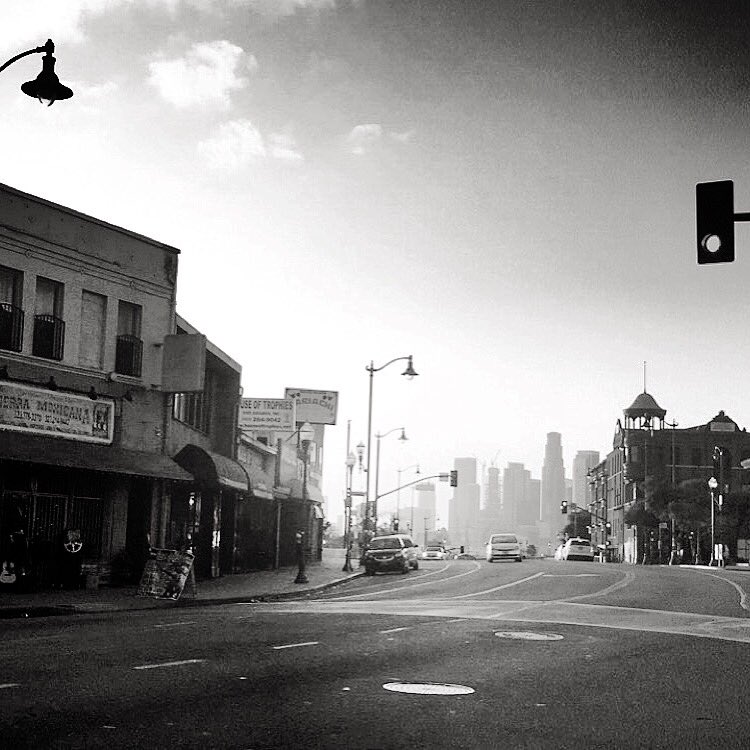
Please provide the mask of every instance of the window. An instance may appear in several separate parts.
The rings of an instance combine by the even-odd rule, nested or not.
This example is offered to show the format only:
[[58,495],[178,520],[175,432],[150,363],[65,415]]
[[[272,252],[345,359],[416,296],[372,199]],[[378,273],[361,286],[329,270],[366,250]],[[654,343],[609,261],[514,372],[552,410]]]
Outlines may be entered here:
[[140,305],[120,300],[118,310],[118,330],[116,352],[115,372],[140,378],[142,370],[142,361],[143,343],[141,339],[141,329],[142,309]]
[[63,301],[63,286],[60,282],[37,276],[34,327],[34,337],[32,351],[32,355],[60,361],[63,357],[65,330],[65,323],[62,319]]
[[24,317],[24,312],[21,305],[23,281],[23,274],[19,271],[0,265],[0,349],[20,352],[22,348]]
[[99,369],[103,368],[104,335],[106,318],[106,297],[83,289],[81,307],[80,342],[80,352],[79,357],[81,365]]
[[210,406],[211,400],[210,396],[214,391],[214,385],[215,377],[208,369],[205,374],[204,391],[199,393],[175,393],[173,403],[173,418],[189,425],[205,433],[209,433],[210,425]]

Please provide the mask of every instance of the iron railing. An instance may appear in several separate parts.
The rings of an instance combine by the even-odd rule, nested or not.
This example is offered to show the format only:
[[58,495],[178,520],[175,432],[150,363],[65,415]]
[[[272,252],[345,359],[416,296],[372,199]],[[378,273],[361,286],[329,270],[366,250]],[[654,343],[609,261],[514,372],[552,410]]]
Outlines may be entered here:
[[142,361],[143,343],[141,339],[131,335],[121,335],[117,337],[116,348],[115,372],[119,374],[140,377],[142,370]]
[[34,337],[32,351],[32,355],[59,361],[63,359],[65,331],[65,321],[52,315],[35,315],[34,324]]
[[24,315],[23,309],[12,304],[8,303],[0,303],[0,349],[18,352],[22,350],[23,337]]

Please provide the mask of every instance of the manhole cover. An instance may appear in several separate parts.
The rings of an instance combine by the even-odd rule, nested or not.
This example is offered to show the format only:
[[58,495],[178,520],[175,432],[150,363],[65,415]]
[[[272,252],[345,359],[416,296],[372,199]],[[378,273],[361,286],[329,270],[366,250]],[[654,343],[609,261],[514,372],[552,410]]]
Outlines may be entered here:
[[473,688],[466,686],[454,684],[440,683],[418,683],[390,682],[384,684],[383,688],[390,691],[403,693],[433,695],[461,695],[470,694],[475,692]]
[[555,641],[562,640],[563,636],[558,634],[552,633],[521,631],[496,631],[495,635],[500,638],[520,640],[539,641]]

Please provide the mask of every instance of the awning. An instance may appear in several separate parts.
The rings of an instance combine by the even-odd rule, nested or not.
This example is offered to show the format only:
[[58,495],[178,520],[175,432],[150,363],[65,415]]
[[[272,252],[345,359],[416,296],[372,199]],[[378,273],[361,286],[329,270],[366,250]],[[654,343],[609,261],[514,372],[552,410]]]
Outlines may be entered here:
[[245,492],[249,490],[249,483],[247,475],[244,469],[239,463],[228,457],[212,452],[193,444],[188,444],[177,453],[174,459],[181,467],[190,472],[197,481],[210,485],[217,485]]
[[0,431],[0,459],[104,472],[161,478],[182,481],[192,481],[193,477],[174,462],[170,457],[158,454],[87,443],[61,438],[53,438],[14,431]]
[[[297,479],[295,478],[290,480],[286,483],[289,488],[290,496],[296,498],[302,498],[303,494],[302,480]],[[319,488],[309,482],[307,483],[307,495],[308,499],[314,502],[320,503],[324,502],[324,498]]]

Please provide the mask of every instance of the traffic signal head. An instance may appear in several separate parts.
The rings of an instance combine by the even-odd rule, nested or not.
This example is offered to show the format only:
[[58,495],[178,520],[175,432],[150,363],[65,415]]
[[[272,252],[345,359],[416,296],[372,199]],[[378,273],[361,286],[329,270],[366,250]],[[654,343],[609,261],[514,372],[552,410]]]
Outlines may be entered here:
[[450,473],[450,486],[455,487],[457,486],[458,480],[458,471],[456,470],[451,470]]
[[605,525],[605,529],[607,534],[609,534],[611,532],[611,528],[612,528],[611,522],[606,522]]
[[698,264],[733,262],[735,258],[734,247],[734,223],[733,180],[725,180],[696,184],[697,260]]
[[394,533],[397,533],[399,530],[399,519],[394,519],[393,522],[393,529]]
[[560,505],[562,514],[567,514],[568,512],[568,504],[567,500],[563,500]]

